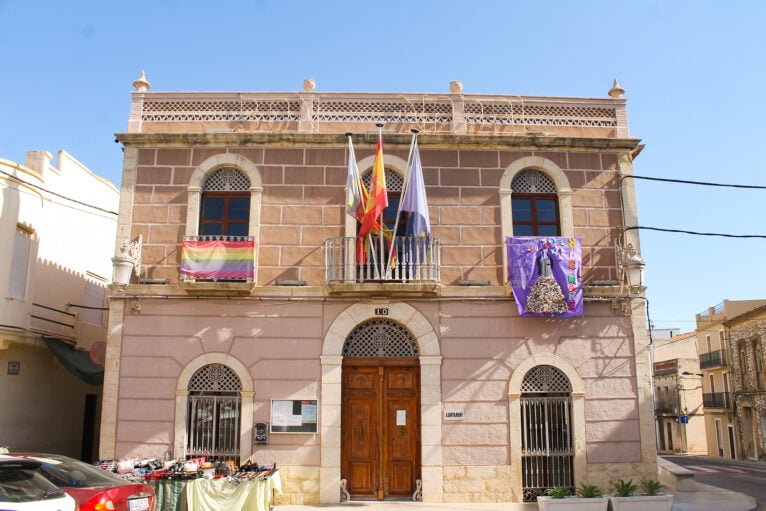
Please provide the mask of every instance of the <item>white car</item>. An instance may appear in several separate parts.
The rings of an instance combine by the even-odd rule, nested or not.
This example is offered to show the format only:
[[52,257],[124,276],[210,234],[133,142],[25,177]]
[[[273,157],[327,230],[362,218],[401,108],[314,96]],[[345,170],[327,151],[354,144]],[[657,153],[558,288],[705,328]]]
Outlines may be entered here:
[[0,510],[7,511],[77,511],[78,507],[75,500],[51,483],[41,474],[36,470],[42,465],[39,461],[8,456],[0,454]]

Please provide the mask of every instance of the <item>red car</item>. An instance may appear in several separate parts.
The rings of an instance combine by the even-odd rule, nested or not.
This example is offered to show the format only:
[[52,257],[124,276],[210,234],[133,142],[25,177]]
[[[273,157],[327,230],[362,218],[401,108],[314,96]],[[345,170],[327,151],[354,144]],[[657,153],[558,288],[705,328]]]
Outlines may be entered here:
[[34,459],[42,463],[38,470],[44,477],[73,497],[80,507],[80,511],[155,511],[155,494],[152,487],[145,484],[129,482],[99,468],[75,459],[60,455],[24,453],[14,453],[10,455]]

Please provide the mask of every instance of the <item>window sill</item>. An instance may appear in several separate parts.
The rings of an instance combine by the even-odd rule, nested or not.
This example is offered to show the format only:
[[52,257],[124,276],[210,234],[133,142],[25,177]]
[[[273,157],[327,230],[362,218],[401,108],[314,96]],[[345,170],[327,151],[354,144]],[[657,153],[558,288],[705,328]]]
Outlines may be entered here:
[[243,281],[242,282],[226,281],[185,281],[179,283],[180,288],[188,294],[193,295],[218,296],[247,296],[251,295],[255,287],[255,283]]

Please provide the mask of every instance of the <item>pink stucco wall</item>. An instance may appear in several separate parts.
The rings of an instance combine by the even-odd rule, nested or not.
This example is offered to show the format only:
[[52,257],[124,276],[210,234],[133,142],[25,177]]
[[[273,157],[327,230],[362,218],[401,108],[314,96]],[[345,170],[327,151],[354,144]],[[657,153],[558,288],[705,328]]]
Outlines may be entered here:
[[[427,318],[439,338],[442,360],[442,398],[445,406],[454,405],[466,410],[464,421],[442,423],[443,465],[498,465],[510,463],[509,438],[508,417],[509,380],[516,366],[533,354],[553,353],[569,361],[585,383],[587,462],[592,463],[641,461],[637,390],[630,319],[613,313],[608,303],[586,303],[586,316],[573,319],[519,318],[512,299],[490,301],[414,301],[410,303]],[[252,299],[141,299],[141,313],[126,312],[119,380],[117,457],[162,454],[173,447],[175,392],[180,373],[189,362],[204,353],[223,352],[239,359],[249,370],[255,391],[254,422],[269,422],[269,400],[294,397],[322,399],[320,358],[325,334],[333,320],[353,302],[343,300],[287,301]],[[272,435],[267,446],[255,446],[255,458],[263,463],[275,462],[285,465],[320,466],[320,435]]]

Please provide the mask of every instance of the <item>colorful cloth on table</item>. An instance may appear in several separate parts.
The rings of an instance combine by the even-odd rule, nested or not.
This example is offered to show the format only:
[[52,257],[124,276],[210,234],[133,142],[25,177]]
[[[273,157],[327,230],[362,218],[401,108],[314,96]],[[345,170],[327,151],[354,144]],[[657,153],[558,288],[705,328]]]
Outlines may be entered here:
[[279,472],[277,471],[271,477],[264,480],[257,479],[251,480],[243,480],[238,484],[230,483],[226,478],[216,479],[196,479],[187,483],[185,492],[189,510],[199,511],[268,511],[271,504],[272,491],[282,494]]
[[146,483],[153,487],[155,492],[155,511],[187,511],[186,500],[184,496],[185,481],[171,480],[154,480]]

